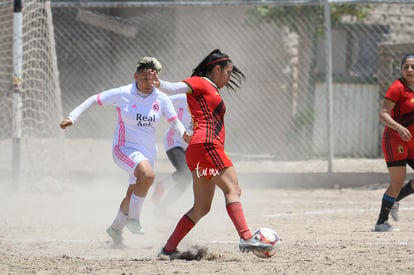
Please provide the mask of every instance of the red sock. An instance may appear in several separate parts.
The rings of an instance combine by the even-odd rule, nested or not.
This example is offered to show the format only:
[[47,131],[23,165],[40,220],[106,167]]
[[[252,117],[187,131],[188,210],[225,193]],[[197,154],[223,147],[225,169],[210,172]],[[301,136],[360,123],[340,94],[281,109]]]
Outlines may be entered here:
[[240,202],[234,202],[236,203],[231,203],[226,206],[227,212],[236,228],[240,237],[245,240],[252,238],[252,235],[247,225],[243,211],[242,206]]
[[180,242],[185,236],[194,226],[195,225],[187,215],[184,215],[179,221],[174,231],[168,240],[165,246],[164,247],[164,251],[168,253],[171,252],[175,251],[177,247]]

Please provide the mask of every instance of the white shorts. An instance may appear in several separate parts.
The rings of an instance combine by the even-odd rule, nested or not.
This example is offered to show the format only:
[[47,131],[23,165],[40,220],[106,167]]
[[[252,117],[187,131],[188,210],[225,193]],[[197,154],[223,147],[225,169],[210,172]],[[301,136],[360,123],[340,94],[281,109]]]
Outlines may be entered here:
[[133,148],[129,147],[121,146],[118,145],[114,146],[112,151],[113,159],[117,166],[129,173],[129,184],[135,184],[137,179],[134,175],[135,169],[139,163],[145,160],[149,162],[152,167],[154,167],[154,161],[155,157],[147,157],[142,153]]

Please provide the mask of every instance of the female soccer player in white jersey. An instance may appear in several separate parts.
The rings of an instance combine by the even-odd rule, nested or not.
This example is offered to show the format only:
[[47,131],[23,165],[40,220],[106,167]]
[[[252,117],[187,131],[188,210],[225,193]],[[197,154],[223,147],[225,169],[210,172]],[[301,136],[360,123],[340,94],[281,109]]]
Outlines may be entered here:
[[144,234],[140,221],[140,215],[143,203],[148,191],[154,180],[154,174],[153,167],[157,149],[156,142],[156,130],[161,116],[167,119],[171,126],[184,140],[189,141],[190,137],[186,133],[183,125],[178,118],[177,114],[169,98],[153,86],[153,75],[161,70],[161,64],[154,57],[143,57],[137,61],[137,68],[134,74],[135,81],[128,85],[108,90],[90,97],[73,110],[59,125],[63,129],[74,124],[82,113],[93,106],[102,106],[111,105],[116,107],[118,117],[113,139],[112,153],[114,162],[129,174],[129,185],[125,197],[122,201],[118,212],[112,224],[107,228],[107,232],[116,245],[123,245],[122,231],[125,226],[134,234]]
[[[166,178],[159,181],[155,184],[152,198],[154,203],[158,205],[160,210],[164,213],[168,208],[167,206],[174,201],[185,192],[187,188],[191,185],[192,179],[191,173],[187,166],[185,154],[188,144],[177,134],[172,126],[171,126],[165,131],[163,141],[164,148],[168,158],[176,170]],[[186,94],[177,94],[169,97],[176,110],[179,119],[186,128],[186,133],[192,133],[191,115],[188,111],[187,99]]]

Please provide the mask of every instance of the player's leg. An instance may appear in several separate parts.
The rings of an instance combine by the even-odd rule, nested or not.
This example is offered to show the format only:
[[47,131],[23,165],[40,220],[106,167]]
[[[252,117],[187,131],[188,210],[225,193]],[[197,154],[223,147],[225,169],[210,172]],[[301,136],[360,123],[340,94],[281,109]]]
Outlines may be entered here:
[[[117,214],[113,222],[107,231],[114,241],[121,238],[114,238],[115,233],[122,234],[122,230],[126,225],[131,231],[135,224],[136,232],[142,233],[141,227],[138,219],[138,224],[135,219],[129,220],[133,217],[139,216],[145,196],[140,198],[140,195],[145,194],[148,190],[152,182],[154,177],[154,173],[152,167],[153,160],[146,158],[141,152],[137,152],[136,149],[128,147],[115,145],[113,148],[113,160],[118,166],[129,174],[129,185],[125,197],[122,202]],[[144,184],[141,186],[142,190],[137,188],[140,182],[137,178],[136,175],[144,177]],[[141,170],[145,170],[148,166],[151,167],[146,173],[140,172]],[[108,231],[115,232],[112,236]],[[145,163],[140,166],[141,162]]]
[[391,209],[390,213],[393,219],[393,220],[398,221],[399,219],[399,210],[400,200],[414,193],[414,182],[413,180],[409,180],[401,189]]
[[382,139],[382,149],[390,178],[390,184],[384,193],[382,198],[380,212],[376,223],[373,229],[378,232],[386,232],[395,230],[388,222],[388,218],[391,211],[395,213],[395,209],[392,210],[405,179],[406,175],[406,166],[410,151],[407,143],[402,143],[399,137],[398,138],[384,132]]
[[[398,221],[399,219],[399,208],[400,200],[414,193],[414,182],[413,180],[409,180],[401,189],[391,209],[390,213],[393,220]],[[414,168],[414,150],[410,149],[409,155],[407,163],[413,170]]]
[[381,232],[385,232],[395,230],[388,222],[389,214],[397,198],[405,179],[406,175],[406,165],[402,166],[392,166],[388,167],[390,178],[390,184],[383,195],[381,205],[380,213],[377,221],[375,227],[375,231]]
[[236,228],[237,231],[240,237],[245,240],[250,239],[252,236],[250,231],[247,225],[242,207],[240,200],[241,193],[241,189],[238,183],[237,175],[236,175],[234,167],[228,167],[221,171],[220,175],[213,177],[212,180],[224,193],[225,201],[227,212]]
[[224,193],[227,212],[233,223],[240,237],[239,249],[242,251],[260,250],[258,251],[268,250],[272,249],[272,246],[268,244],[262,243],[260,241],[253,238],[251,232],[248,227],[240,200],[241,192],[241,188],[240,188],[235,170],[233,166],[230,166],[221,171],[220,175],[218,175],[212,178],[214,182]]
[[167,155],[170,161],[176,170],[165,180],[159,183],[155,187],[154,194],[160,195],[163,192],[160,192],[159,187],[164,190],[168,189],[168,185],[172,185],[165,196],[161,201],[159,206],[161,209],[165,209],[171,203],[179,198],[187,189],[191,184],[192,180],[191,173],[186,163],[185,152],[184,148],[178,147],[174,147],[166,152]]
[[178,191],[184,192],[190,185],[192,181],[192,176],[186,162],[186,155],[185,157],[186,152],[184,148],[180,147],[176,147],[167,151],[167,155],[169,159],[175,168],[176,170],[172,175],[175,184],[174,186]]
[[144,232],[141,225],[140,218],[142,207],[149,189],[153,182],[155,177],[154,172],[152,166],[148,160],[142,160],[136,167],[134,173],[136,180],[135,184],[131,184],[130,186],[132,190],[129,201],[128,218],[127,227],[132,233],[137,234],[143,234]]
[[117,166],[126,171],[129,175],[129,183],[126,195],[123,199],[121,203],[117,213],[111,225],[107,228],[106,232],[112,239],[115,245],[123,245],[122,231],[126,227],[127,223],[128,214],[130,197],[132,193],[131,183],[135,183],[134,169],[136,165],[133,159],[129,157],[136,151],[134,149],[127,147],[115,145],[112,151],[113,160]]
[[[402,199],[414,193],[414,180],[409,180],[401,189],[399,193],[397,198],[397,202],[398,202]],[[413,170],[414,168],[414,149],[411,149],[409,152],[407,163]]]
[[214,196],[215,189],[215,185],[209,180],[205,177],[197,177],[196,172],[192,172],[193,178],[194,204],[192,208],[183,216],[177,224],[175,229],[169,238],[166,244],[162,249],[161,254],[168,255],[172,254],[176,250],[178,245],[181,241],[200,219],[208,213],[211,207],[212,200]]
[[126,196],[122,201],[120,205],[120,207],[116,216],[112,223],[106,230],[107,234],[111,237],[113,241],[116,246],[123,246],[123,241],[122,232],[125,227],[127,223],[128,211],[128,206],[129,200],[127,200],[128,196]]
[[397,198],[396,201],[398,202],[404,198],[414,193],[414,182],[413,180],[409,180],[401,189],[400,193],[399,193]]
[[196,175],[196,171],[192,172],[193,178],[193,182],[194,203],[192,208],[186,214],[195,224],[204,216],[210,211],[212,202],[214,196],[215,190],[215,186],[212,181],[205,177],[199,177]]

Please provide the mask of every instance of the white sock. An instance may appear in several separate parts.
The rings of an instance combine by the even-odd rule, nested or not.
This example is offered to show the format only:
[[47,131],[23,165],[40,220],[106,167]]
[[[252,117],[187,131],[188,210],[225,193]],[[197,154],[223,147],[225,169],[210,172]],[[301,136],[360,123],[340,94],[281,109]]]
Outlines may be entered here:
[[125,228],[125,227],[127,223],[127,215],[123,214],[121,210],[119,210],[116,217],[115,218],[111,226],[113,227],[111,228],[118,230],[122,232],[123,228]]
[[146,198],[139,197],[133,193],[132,194],[130,199],[129,208],[128,219],[139,219],[143,203],[145,199]]

